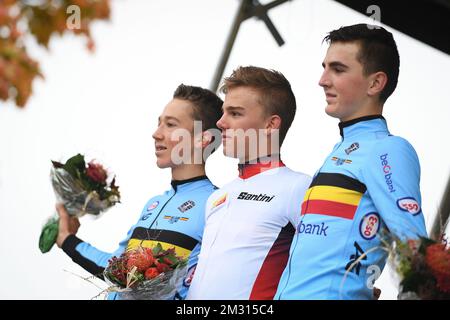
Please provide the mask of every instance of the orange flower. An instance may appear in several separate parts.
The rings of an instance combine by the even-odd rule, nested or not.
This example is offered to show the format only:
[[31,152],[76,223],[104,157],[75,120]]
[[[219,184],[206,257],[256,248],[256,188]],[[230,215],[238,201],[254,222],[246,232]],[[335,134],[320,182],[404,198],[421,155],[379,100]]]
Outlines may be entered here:
[[444,292],[450,293],[450,250],[446,249],[446,245],[439,243],[430,245],[426,249],[426,255],[425,259],[427,264],[436,278],[438,287]]
[[129,254],[127,262],[127,266],[128,270],[130,270],[134,267],[136,267],[138,271],[143,272],[144,272],[149,268],[152,266],[155,261],[150,250],[150,255],[147,250],[136,250],[138,251],[134,251]]
[[145,278],[148,280],[152,279],[158,276],[159,274],[158,270],[156,269],[158,268],[152,267],[148,269],[147,269],[145,273]]

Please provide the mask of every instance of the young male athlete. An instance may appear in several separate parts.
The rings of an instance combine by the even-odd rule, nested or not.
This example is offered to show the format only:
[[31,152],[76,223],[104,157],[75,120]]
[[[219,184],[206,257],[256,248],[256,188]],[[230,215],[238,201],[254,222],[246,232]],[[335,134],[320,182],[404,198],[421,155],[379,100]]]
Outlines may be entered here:
[[225,94],[222,118],[216,123],[222,131],[222,140],[225,155],[239,159],[239,177],[212,194],[206,204],[206,221],[199,261],[187,299],[273,299],[282,272],[286,264],[290,246],[298,221],[302,198],[311,180],[309,176],[295,172],[286,167],[280,158],[279,149],[294,118],[296,109],[295,97],[286,78],[279,72],[251,66],[235,69],[230,77],[226,78],[222,89]]
[[419,160],[413,148],[405,139],[390,134],[382,113],[384,103],[396,88],[399,70],[399,56],[396,44],[391,33],[380,27],[357,24],[332,31],[325,38],[330,44],[323,63],[324,70],[319,85],[324,89],[327,105],[325,110],[327,114],[340,120],[339,126],[341,138],[314,177],[302,203],[301,220],[291,247],[289,262],[284,272],[275,299],[373,299],[373,282],[380,274],[385,264],[387,253],[380,249],[382,230],[403,239],[427,236],[421,206]]
[[[158,168],[170,168],[172,173],[171,189],[160,195],[151,198],[144,207],[137,223],[131,227],[125,239],[121,241],[116,251],[112,253],[101,251],[76,236],[79,225],[78,219],[69,217],[63,205],[56,206],[60,216],[59,232],[57,243],[72,260],[96,276],[102,277],[102,273],[111,257],[118,256],[127,250],[134,249],[138,247],[152,247],[160,242],[165,250],[174,247],[177,255],[188,257],[188,275],[180,291],[175,298],[184,298],[189,287],[192,274],[195,269],[201,244],[204,225],[204,213],[206,200],[216,188],[205,175],[205,161],[208,154],[197,163],[192,160],[183,162],[175,161],[173,151],[175,147],[179,146],[180,140],[174,138],[175,131],[181,129],[190,133],[190,143],[184,144],[192,157],[196,148],[202,151],[212,142],[220,146],[220,134],[217,141],[212,141],[213,135],[208,130],[217,129],[216,122],[221,116],[222,100],[209,90],[192,86],[180,85],[174,93],[173,98],[164,109],[158,120],[158,126],[153,135]],[[203,122],[200,134],[194,135],[194,120]]]

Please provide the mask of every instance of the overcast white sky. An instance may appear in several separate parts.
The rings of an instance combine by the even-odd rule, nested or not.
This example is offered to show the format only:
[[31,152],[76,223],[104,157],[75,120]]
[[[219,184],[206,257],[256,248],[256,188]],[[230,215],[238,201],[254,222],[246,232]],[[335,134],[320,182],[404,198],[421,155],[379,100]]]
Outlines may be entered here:
[[[76,153],[81,152],[104,163],[116,173],[122,196],[122,202],[99,219],[83,218],[79,236],[99,248],[112,251],[138,217],[147,199],[169,188],[170,171],[156,169],[152,136],[157,123],[157,117],[179,83],[209,86],[238,5],[238,0],[121,0],[112,2],[112,20],[95,24],[93,33],[97,46],[96,54],[86,52],[83,40],[69,36],[52,39],[49,52],[34,45],[29,54],[40,60],[45,79],[34,82],[34,94],[24,111],[2,102],[0,107],[0,246],[2,283],[0,290],[0,299],[90,299],[99,293],[99,288],[63,270],[85,277],[89,275],[57,248],[44,255],[38,250],[38,238],[44,219],[53,212],[54,198],[49,179],[50,160],[63,160]],[[371,21],[367,18],[330,0],[296,0],[271,10],[270,15],[287,44],[279,48],[263,23],[255,19],[246,21],[242,26],[225,72],[228,76],[236,66],[250,64],[279,70],[290,80],[298,101],[298,113],[282,149],[284,162],[293,169],[312,175],[339,139],[338,122],[324,114],[325,101],[322,89],[317,85],[322,69],[321,65],[327,46],[321,42],[326,33],[343,25]],[[398,88],[385,106],[385,114],[391,133],[402,136],[413,144],[421,160],[423,209],[429,231],[450,172],[448,140],[450,136],[450,96],[448,92],[448,74],[450,70],[450,57],[407,36],[393,30],[400,51],[401,65]],[[210,158],[207,168],[208,176],[218,186],[225,184],[237,173],[234,160],[225,158],[218,152]],[[386,269],[376,286],[382,288],[382,299],[394,299],[398,291],[390,270]]]

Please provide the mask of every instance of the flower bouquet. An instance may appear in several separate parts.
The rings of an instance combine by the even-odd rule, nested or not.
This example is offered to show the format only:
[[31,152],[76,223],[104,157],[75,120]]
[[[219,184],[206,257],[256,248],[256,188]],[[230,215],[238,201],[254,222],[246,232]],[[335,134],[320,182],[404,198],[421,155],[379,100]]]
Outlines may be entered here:
[[391,248],[391,260],[395,269],[401,278],[398,299],[405,300],[422,299],[420,300],[439,299],[450,299],[450,250],[445,240],[437,241],[427,238],[422,237],[416,240],[401,241],[397,237],[393,242]]
[[[79,217],[85,214],[99,215],[120,201],[120,194],[118,188],[115,184],[115,177],[109,182],[108,175],[103,166],[92,161],[86,165],[84,155],[78,154],[68,159],[65,164],[53,161],[50,174],[52,185],[58,202],[63,203],[69,215]],[[39,247],[42,253],[48,253],[55,243],[58,233],[59,216],[56,213],[47,220],[41,232],[39,240]]]
[[174,248],[164,250],[159,242],[154,248],[145,248],[139,247],[138,249],[125,252],[119,257],[114,257],[109,260],[109,264],[104,272],[104,279],[111,286],[105,291],[112,292],[117,292],[119,300],[137,300],[141,299],[152,300],[168,300],[173,298],[181,285],[187,273],[187,259],[176,256]]

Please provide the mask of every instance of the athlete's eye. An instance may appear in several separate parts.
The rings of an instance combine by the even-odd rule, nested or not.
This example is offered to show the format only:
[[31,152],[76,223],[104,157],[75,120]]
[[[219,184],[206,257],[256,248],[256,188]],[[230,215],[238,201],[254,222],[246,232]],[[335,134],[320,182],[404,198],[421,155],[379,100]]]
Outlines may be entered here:
[[230,113],[232,117],[236,117],[241,115],[241,113],[233,111],[230,112]]

